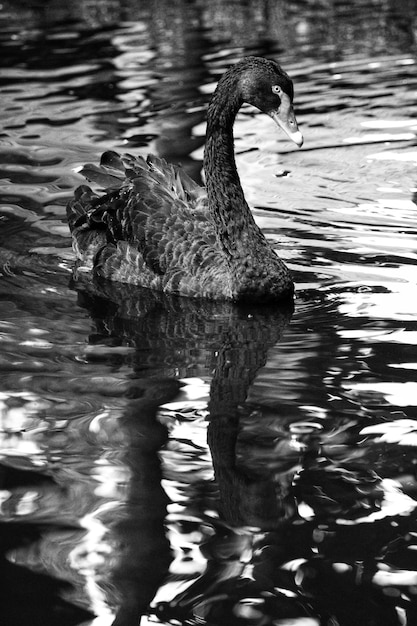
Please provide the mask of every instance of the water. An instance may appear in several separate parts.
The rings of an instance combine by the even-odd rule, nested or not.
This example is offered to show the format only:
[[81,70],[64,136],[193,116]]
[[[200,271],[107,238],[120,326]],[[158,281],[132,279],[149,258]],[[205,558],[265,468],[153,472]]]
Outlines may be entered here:
[[[86,2],[3,3],[1,11],[0,260],[1,271],[0,520],[2,625],[134,625],[140,623],[329,626],[413,625],[417,617],[416,504],[416,300],[417,82],[415,41],[417,10],[412,1],[302,2],[148,2],[98,0]],[[81,178],[75,171],[83,162],[95,162],[105,149],[158,154],[183,165],[196,180],[200,180],[206,104],[219,76],[230,63],[248,53],[276,57],[295,80],[297,117],[306,140],[298,151],[262,116],[245,107],[235,127],[237,161],[245,191],[259,224],[291,269],[298,289],[294,311],[191,302],[115,285],[72,282],[73,256],[64,207]]]

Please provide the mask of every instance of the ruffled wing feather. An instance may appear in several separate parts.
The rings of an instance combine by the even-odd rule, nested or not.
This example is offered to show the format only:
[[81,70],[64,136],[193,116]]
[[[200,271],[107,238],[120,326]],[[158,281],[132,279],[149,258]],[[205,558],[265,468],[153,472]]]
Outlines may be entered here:
[[180,168],[152,155],[145,159],[127,154],[121,155],[114,152],[105,152],[99,165],[88,164],[80,171],[87,179],[106,189],[105,195],[99,196],[85,186],[79,188],[67,209],[69,222],[76,244],[77,254],[82,258],[88,258],[103,275],[124,282],[129,282],[189,295],[198,295],[206,283],[208,289],[219,289],[219,281],[223,289],[227,288],[227,280],[222,274],[223,256],[220,252],[213,225],[208,214],[205,190],[200,187]]

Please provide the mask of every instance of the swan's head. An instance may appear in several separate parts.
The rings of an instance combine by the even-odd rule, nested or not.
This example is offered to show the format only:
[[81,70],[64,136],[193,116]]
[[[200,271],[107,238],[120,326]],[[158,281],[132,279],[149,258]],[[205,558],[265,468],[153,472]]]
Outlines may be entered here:
[[297,146],[301,147],[303,143],[303,136],[299,130],[293,108],[294,87],[290,78],[275,61],[257,57],[247,57],[235,66],[239,74],[239,84],[242,100],[254,106],[271,117]]

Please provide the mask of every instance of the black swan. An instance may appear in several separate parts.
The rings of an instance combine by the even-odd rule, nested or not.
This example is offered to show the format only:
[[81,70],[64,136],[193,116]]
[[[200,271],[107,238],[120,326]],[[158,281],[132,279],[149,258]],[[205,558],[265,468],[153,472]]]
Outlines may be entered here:
[[244,196],[237,171],[234,156],[233,125],[236,114],[244,102],[250,103],[271,117],[299,147],[304,142],[292,108],[293,82],[275,61],[248,56],[233,66],[221,77],[208,108],[204,163],[206,189],[199,186],[180,168],[152,155],[145,159],[109,151],[102,155],[100,165],[85,165],[81,171],[84,177],[105,188],[105,195],[99,196],[87,186],[81,185],[66,208],[75,251],[84,270],[115,281],[134,284],[178,295],[241,302],[270,302],[292,299],[294,286],[287,267],[273,250],[256,224]]

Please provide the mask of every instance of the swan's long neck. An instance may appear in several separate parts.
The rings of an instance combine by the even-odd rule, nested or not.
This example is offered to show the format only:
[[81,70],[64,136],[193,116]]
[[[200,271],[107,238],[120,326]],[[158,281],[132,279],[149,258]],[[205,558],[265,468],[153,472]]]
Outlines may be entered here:
[[249,255],[254,246],[263,246],[264,238],[256,224],[246,202],[236,167],[234,152],[233,123],[242,102],[234,93],[233,85],[222,86],[220,82],[218,87],[209,106],[207,118],[207,133],[204,160],[204,166],[209,206],[210,211],[216,224],[219,240],[227,256],[236,260]]

